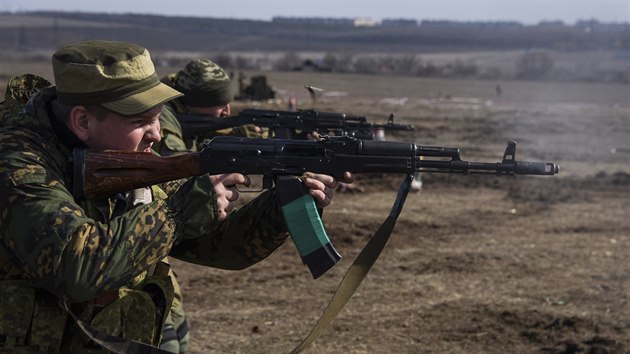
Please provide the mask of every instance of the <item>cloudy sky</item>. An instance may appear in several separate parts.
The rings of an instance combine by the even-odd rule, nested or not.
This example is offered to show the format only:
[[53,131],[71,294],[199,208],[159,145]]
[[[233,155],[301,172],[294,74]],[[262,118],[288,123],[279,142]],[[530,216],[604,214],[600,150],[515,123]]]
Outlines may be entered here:
[[401,18],[421,20],[494,21],[516,21],[526,24],[533,24],[543,21],[559,20],[571,24],[578,20],[594,19],[603,22],[630,23],[630,0],[378,0],[233,0],[227,1],[205,0],[156,0],[148,1],[126,0],[0,0],[0,11],[10,11],[50,10],[117,13],[136,13],[246,19],[270,20],[273,16],[318,17],[365,17],[377,20],[392,18]]

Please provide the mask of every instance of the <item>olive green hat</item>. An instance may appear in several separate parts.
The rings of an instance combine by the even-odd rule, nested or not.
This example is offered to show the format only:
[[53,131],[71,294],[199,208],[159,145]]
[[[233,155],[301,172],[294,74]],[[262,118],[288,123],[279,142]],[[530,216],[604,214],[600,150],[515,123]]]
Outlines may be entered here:
[[184,97],[180,99],[186,105],[198,107],[211,107],[224,105],[233,101],[231,82],[230,78],[224,70],[212,61],[205,59],[197,59],[188,63],[185,68],[178,72],[174,79],[174,88],[179,91],[184,93]]
[[58,98],[61,103],[71,105],[88,105],[97,104],[123,115],[137,115],[183,94],[160,82],[149,53],[144,47],[125,42],[92,40],[69,45],[57,51],[52,58],[53,70]]

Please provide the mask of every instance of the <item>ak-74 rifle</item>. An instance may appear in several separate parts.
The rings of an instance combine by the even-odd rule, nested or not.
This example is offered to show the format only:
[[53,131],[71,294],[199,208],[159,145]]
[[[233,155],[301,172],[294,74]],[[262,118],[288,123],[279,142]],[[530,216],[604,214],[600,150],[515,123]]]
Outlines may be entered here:
[[[297,176],[307,171],[326,174],[339,178],[347,171],[354,173],[398,173],[406,175],[388,217],[370,239],[349,268],[328,305],[309,334],[290,354],[296,354],[308,347],[326,328],[357,289],[385,246],[401,212],[415,171],[448,173],[506,175],[555,175],[560,168],[554,163],[516,161],[516,142],[509,141],[502,160],[496,163],[468,162],[460,159],[459,149],[433,146],[418,146],[412,143],[364,140],[347,137],[329,137],[319,140],[251,139],[235,137],[215,137],[198,152],[166,157],[160,157],[148,152],[94,151],[76,148],[73,153],[74,175],[73,193],[78,200],[87,197],[102,197],[137,188],[202,174],[242,173],[263,175],[263,187],[270,188],[274,182],[287,228],[301,256],[314,278],[319,277],[338,262],[341,257],[329,241],[312,198]],[[90,337],[108,348],[107,343],[98,340],[102,335]],[[121,338],[107,338],[113,343],[119,343]],[[161,349],[149,348],[161,353]]]
[[414,129],[414,125],[394,124],[394,115],[390,115],[386,124],[369,123],[365,116],[353,116],[340,113],[322,112],[311,110],[287,111],[252,109],[243,109],[237,116],[223,117],[215,117],[193,114],[178,114],[177,117],[181,125],[184,138],[192,137],[204,133],[251,124],[269,129],[271,137],[283,139],[294,139],[311,132],[316,132],[322,135],[347,136],[371,141],[375,130],[380,129],[387,131],[410,131]]
[[504,175],[553,175],[558,173],[558,165],[548,162],[528,162],[516,160],[516,142],[509,141],[501,162],[492,163],[461,161],[459,148],[432,146],[419,146],[413,143],[365,140],[348,137],[327,137],[321,140],[253,139],[221,136],[211,140],[198,152],[166,157],[160,157],[147,152],[101,151],[78,149],[73,151],[74,174],[73,193],[77,199],[108,196],[133,189],[198,175],[211,174],[237,173],[263,176],[263,188],[271,188],[274,182],[287,227],[302,258],[315,279],[339,262],[340,256],[328,239],[314,202],[299,179],[293,177],[302,175],[307,171],[341,178],[346,170],[352,173],[387,173],[408,175],[389,216],[393,219],[389,223],[392,229],[404,203],[414,172],[439,172],[444,173]]

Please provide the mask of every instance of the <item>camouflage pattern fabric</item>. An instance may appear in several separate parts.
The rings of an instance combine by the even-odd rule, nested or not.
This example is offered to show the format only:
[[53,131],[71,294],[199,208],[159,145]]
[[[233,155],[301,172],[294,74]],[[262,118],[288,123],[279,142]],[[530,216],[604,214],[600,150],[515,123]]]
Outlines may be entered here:
[[[89,302],[124,287],[141,292],[143,283],[150,280],[146,271],[169,254],[191,262],[227,269],[242,269],[262,260],[285,242],[287,236],[277,203],[269,191],[258,203],[251,203],[233,212],[227,220],[221,223],[216,222],[216,201],[212,184],[207,176],[192,178],[167,193],[169,197],[130,209],[125,200],[117,197],[77,203],[71,195],[72,183],[69,161],[71,152],[53,132],[45,105],[55,97],[55,88],[42,89],[17,117],[10,117],[11,126],[0,127],[0,246],[0,289],[6,289],[5,282],[23,281],[21,287],[49,296],[35,297],[35,307],[59,310],[58,300],[64,296],[75,303],[72,307],[90,322],[98,312]],[[18,329],[11,340],[21,348],[12,352],[36,353],[42,351],[41,346],[35,347],[32,341],[40,327],[63,328],[64,341],[59,348],[67,348],[73,342],[86,347],[81,352],[106,352],[103,348],[93,347],[83,333],[61,312],[57,311],[58,317],[53,314],[44,315],[50,319],[38,327],[31,327],[26,334]],[[17,317],[5,307],[0,316],[0,332]],[[48,353],[69,351],[51,349],[59,336],[40,345],[52,344]],[[27,315],[30,304],[20,304]],[[103,323],[103,328],[112,328]]]
[[[45,301],[53,298],[50,294],[34,288],[22,280],[5,280],[0,282],[0,332],[4,336],[0,342],[0,353],[30,352],[54,353],[58,351],[60,347],[67,314],[57,306],[55,301]],[[31,335],[27,341],[27,335],[30,331]]]
[[227,73],[219,66],[213,62],[207,59],[195,59],[190,62],[181,70],[176,74],[173,80],[173,87],[185,95],[179,99],[186,105],[200,107],[211,107],[225,105],[233,100],[231,79]]
[[[171,309],[162,328],[162,337],[160,343],[160,348],[173,353],[186,353],[189,345],[190,336],[189,333],[189,326],[184,311],[182,294],[178,282],[174,282],[174,296]],[[171,269],[169,274],[173,279],[177,279],[176,275]]]
[[[102,335],[106,334],[144,343],[157,343],[160,334],[157,330],[164,321],[164,317],[155,316],[163,310],[159,309],[151,295],[147,292],[123,287],[118,290],[118,298],[103,308],[96,311],[90,307],[83,317],[89,317],[90,312],[97,312],[95,316],[86,320],[78,319],[90,325],[93,330],[100,331]],[[104,352],[101,347],[93,343],[87,342],[81,336],[71,336],[63,345],[60,351],[64,353],[82,353],[86,351],[97,353]],[[165,289],[166,296],[172,296],[172,286],[167,285],[160,288]],[[165,284],[171,284],[168,279]]]
[[177,112],[185,109],[181,103],[176,99],[164,105],[160,117],[160,130],[161,140],[153,145],[152,149],[162,156],[170,156],[190,152],[197,152],[197,138],[184,139],[181,125],[177,119]]
[[9,81],[5,93],[5,100],[0,103],[0,126],[13,124],[8,119],[17,117],[19,112],[24,106],[32,95],[43,88],[52,85],[49,81],[39,76],[32,74],[24,74],[11,78]]
[[177,73],[174,82],[177,87],[192,90],[202,90],[208,87],[212,87],[214,82],[225,82],[230,81],[229,75],[219,66],[210,60],[204,59],[197,59],[192,61],[182,70]]

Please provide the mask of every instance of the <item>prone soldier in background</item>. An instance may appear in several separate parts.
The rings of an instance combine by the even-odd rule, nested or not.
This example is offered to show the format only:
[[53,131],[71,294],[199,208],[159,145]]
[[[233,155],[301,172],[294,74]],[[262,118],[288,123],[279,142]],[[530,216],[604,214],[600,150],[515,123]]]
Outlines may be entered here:
[[[264,259],[285,242],[288,236],[274,190],[266,191],[239,209],[230,212],[236,192],[233,186],[247,179],[238,173],[216,181],[205,175],[174,182],[165,191],[154,185],[105,198],[78,200],[73,196],[72,151],[76,147],[150,152],[153,144],[159,141],[159,118],[163,104],[182,94],[159,81],[149,54],[145,48],[126,42],[88,41],[67,46],[54,53],[52,61],[56,86],[45,87],[34,95],[16,117],[11,117],[0,129],[0,325],[0,352],[39,353],[105,353],[119,345],[130,346],[135,351],[160,352],[156,347],[163,339],[162,330],[171,310],[175,278],[165,259],[167,255],[197,264],[225,269],[244,269]],[[303,181],[320,208],[329,205],[338,182],[330,176],[313,174]]]

